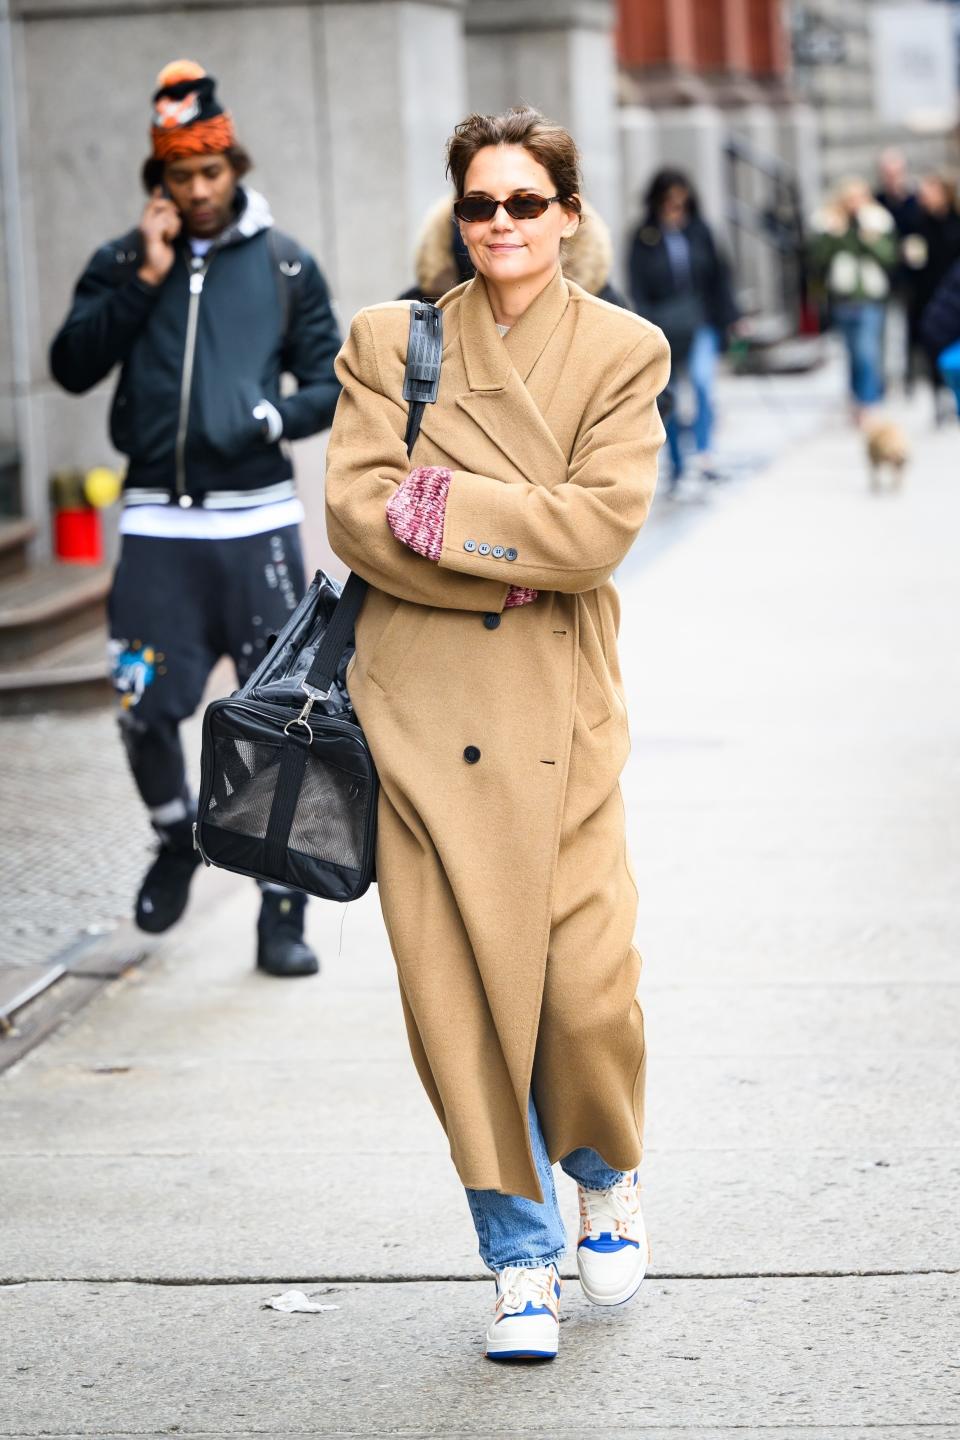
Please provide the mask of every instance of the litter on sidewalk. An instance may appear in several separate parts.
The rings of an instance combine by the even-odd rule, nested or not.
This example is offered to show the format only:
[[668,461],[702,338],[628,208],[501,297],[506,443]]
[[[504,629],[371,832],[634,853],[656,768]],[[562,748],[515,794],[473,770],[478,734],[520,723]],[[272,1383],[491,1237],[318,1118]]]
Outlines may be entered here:
[[262,1302],[261,1308],[271,1309],[284,1313],[318,1313],[339,1310],[339,1306],[335,1304],[322,1304],[310,1299],[304,1292],[297,1290],[290,1290],[282,1294],[268,1299]]

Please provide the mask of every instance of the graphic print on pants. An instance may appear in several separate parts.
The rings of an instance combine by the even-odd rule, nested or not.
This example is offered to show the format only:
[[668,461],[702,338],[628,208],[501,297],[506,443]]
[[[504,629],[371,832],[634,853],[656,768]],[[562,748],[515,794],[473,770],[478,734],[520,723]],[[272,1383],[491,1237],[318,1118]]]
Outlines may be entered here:
[[130,641],[110,638],[108,642],[108,652],[111,668],[112,682],[123,711],[128,711],[138,704],[146,690],[158,675],[166,675],[165,655],[150,644],[145,645],[139,640]]

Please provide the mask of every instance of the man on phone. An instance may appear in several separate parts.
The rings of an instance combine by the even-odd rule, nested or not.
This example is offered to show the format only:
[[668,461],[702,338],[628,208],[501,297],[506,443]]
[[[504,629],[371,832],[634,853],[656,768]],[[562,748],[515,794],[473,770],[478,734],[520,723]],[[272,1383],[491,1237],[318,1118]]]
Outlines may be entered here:
[[[214,79],[193,61],[177,61],[160,72],[153,100],[152,151],[142,170],[147,202],[137,229],[99,248],[79,280],[70,312],[51,348],[51,373],[69,392],[84,393],[121,366],[111,414],[111,440],[129,459],[121,524],[121,553],[109,601],[110,639],[121,729],[133,775],[161,843],[137,895],[136,921],[145,931],[164,932],[181,917],[199,858],[191,842],[196,803],[188,787],[178,726],[199,706],[210,670],[222,655],[231,655],[241,680],[249,674],[304,592],[304,569],[298,530],[304,510],[296,497],[288,442],[329,427],[340,391],[332,366],[341,341],[324,278],[311,255],[275,229],[266,199],[241,181],[252,166],[216,96]],[[258,924],[257,965],[273,975],[316,974],[318,959],[303,938],[304,895],[266,886]],[[281,375],[287,371],[298,381],[296,393],[281,393]]]

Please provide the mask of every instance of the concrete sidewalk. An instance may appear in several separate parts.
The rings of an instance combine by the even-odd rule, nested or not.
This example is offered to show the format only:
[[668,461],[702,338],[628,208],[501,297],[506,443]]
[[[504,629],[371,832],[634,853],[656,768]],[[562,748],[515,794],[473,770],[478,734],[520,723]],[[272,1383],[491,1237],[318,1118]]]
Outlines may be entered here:
[[[1,1082],[0,1436],[472,1436],[817,1437],[960,1437],[958,1028],[960,681],[954,631],[960,606],[958,432],[920,433],[917,460],[902,497],[868,497],[859,440],[836,424],[727,495],[649,566],[624,576],[623,653],[635,739],[624,787],[641,898],[642,989],[651,1051],[646,1206],[655,1262],[637,1301],[621,1313],[592,1310],[568,1283],[560,1359],[548,1368],[500,1370],[480,1358],[491,1286],[480,1268],[467,1210],[434,1118],[413,1074],[375,894],[346,911],[314,904],[310,926],[326,962],[318,982],[274,982],[250,972],[253,887],[221,874],[202,874],[190,922]],[[260,1309],[262,1300],[294,1284],[338,1309],[291,1317]]]

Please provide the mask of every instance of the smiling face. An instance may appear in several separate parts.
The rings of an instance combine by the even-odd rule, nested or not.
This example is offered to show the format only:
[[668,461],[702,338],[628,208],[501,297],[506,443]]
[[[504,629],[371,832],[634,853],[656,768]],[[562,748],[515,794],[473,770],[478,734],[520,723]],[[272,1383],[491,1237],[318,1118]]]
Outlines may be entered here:
[[238,176],[225,154],[202,154],[172,158],[165,165],[164,182],[171,197],[183,216],[187,232],[199,238],[210,238],[219,234],[229,223],[232,217]]
[[[462,235],[475,268],[497,286],[546,284],[558,266],[561,240],[574,235],[580,222],[576,212],[552,203],[540,217],[530,220],[513,220],[500,205],[491,221],[459,222]],[[549,199],[558,193],[548,170],[520,145],[485,146],[474,154],[464,178],[464,196],[481,195],[502,201],[517,192],[533,193]]]

